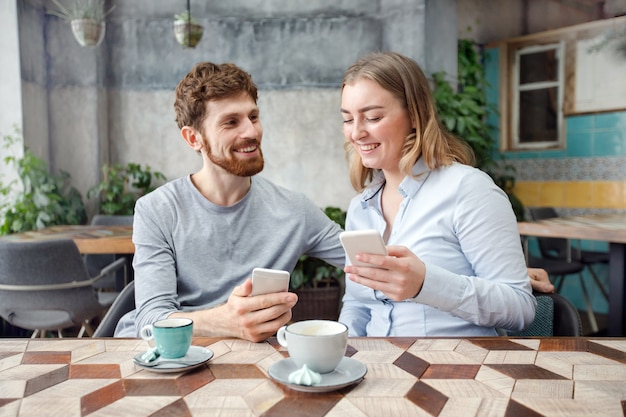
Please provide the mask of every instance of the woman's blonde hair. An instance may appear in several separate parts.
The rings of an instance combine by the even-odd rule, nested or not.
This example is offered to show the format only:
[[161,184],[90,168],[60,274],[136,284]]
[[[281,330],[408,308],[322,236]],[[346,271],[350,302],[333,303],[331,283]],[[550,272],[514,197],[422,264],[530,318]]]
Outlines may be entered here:
[[[427,78],[417,63],[410,58],[394,52],[378,52],[366,56],[358,60],[346,70],[342,84],[342,91],[346,85],[354,83],[360,79],[368,79],[377,83],[400,101],[408,111],[415,128],[406,138],[400,162],[400,170],[406,175],[412,175],[412,168],[421,155],[427,167],[431,169],[450,165],[455,162],[471,165],[475,164],[474,153],[468,144],[446,131],[441,125],[437,117],[434,101]],[[344,146],[349,164],[349,175],[352,187],[360,193],[372,179],[378,170],[364,167],[359,154],[354,149],[350,142],[346,141]]]

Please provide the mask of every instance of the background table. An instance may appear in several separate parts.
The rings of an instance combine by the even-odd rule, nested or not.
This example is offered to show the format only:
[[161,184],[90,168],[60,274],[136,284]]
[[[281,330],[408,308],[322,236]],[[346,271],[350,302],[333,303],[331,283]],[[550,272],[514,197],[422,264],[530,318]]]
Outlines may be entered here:
[[350,338],[347,355],[367,364],[368,371],[363,381],[339,391],[326,393],[305,393],[292,390],[268,378],[268,367],[288,355],[273,339],[261,344],[231,339],[194,338],[194,345],[206,346],[216,353],[207,364],[186,373],[158,374],[135,367],[131,358],[148,348],[145,341],[134,339],[0,339],[0,416],[31,416],[62,415],[66,417],[89,416],[175,416],[180,417],[218,415],[249,416],[418,416],[587,416],[591,415],[622,416],[626,397],[626,339],[549,338],[545,339],[483,338],[456,339],[404,338]]
[[531,222],[518,222],[518,228],[521,235],[545,237],[604,241],[609,242],[609,291],[609,323],[608,332],[609,336],[621,336],[626,335],[624,327],[626,312],[626,288],[624,284],[626,280],[625,260],[626,256],[626,214],[612,214],[608,215],[594,215],[567,217],[560,217]]
[[4,236],[3,235],[2,239],[25,241],[59,239],[65,238],[74,240],[80,252],[84,254],[134,254],[135,249],[132,240],[132,226],[102,226],[80,225],[62,225],[60,226],[52,226],[42,229]]

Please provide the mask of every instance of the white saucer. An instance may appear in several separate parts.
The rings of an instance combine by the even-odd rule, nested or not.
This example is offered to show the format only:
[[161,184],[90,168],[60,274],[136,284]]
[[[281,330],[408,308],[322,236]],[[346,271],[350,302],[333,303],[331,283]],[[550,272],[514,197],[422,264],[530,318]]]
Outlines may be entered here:
[[307,392],[325,392],[337,390],[361,381],[367,372],[367,368],[365,364],[355,359],[348,357],[344,357],[333,372],[325,374],[321,374],[321,382],[312,386],[300,385],[289,382],[288,378],[291,373],[299,369],[290,357],[274,363],[269,369],[269,374],[272,379],[295,390]]
[[[210,349],[199,346],[190,346],[190,347],[187,353],[184,357],[177,359],[156,359],[157,363],[159,360],[163,361],[153,365],[146,365],[144,361],[140,358],[145,354],[145,351],[135,356],[133,360],[136,365],[142,368],[153,372],[162,373],[170,373],[186,371],[197,367],[205,363],[213,357],[214,353]],[[185,361],[187,364],[176,363],[167,361],[177,361],[175,360]]]

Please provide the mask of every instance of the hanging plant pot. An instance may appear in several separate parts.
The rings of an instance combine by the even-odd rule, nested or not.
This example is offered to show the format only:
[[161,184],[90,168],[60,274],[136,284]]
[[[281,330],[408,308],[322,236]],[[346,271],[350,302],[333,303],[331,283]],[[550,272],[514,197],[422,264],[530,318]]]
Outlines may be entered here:
[[195,48],[201,39],[203,35],[203,28],[200,24],[194,23],[190,23],[187,21],[174,21],[174,31],[176,39],[183,47],[190,48]]
[[99,22],[92,19],[76,19],[71,21],[71,27],[75,38],[81,46],[92,47],[98,46],[103,40],[106,29],[106,25],[104,21]]

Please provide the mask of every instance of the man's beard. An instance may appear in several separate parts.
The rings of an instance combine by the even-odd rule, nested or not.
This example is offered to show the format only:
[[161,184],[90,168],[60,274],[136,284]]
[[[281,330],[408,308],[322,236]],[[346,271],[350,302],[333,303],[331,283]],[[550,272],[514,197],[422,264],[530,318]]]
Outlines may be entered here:
[[264,166],[264,161],[262,152],[260,146],[257,141],[251,141],[250,145],[256,144],[258,148],[259,156],[253,159],[247,158],[244,160],[240,160],[234,156],[221,158],[213,154],[207,142],[205,140],[205,147],[209,160],[226,171],[234,175],[242,177],[250,177],[262,171]]

